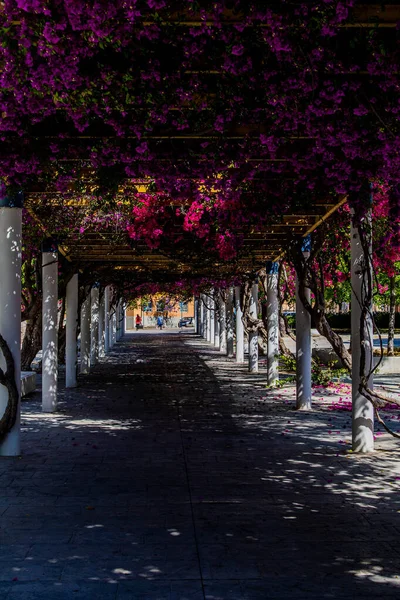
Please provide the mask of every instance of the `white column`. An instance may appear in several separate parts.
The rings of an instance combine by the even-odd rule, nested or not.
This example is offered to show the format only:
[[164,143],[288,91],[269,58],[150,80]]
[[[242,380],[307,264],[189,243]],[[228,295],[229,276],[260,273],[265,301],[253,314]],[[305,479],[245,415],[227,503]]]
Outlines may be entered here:
[[66,295],[66,387],[72,388],[77,386],[77,336],[78,314],[78,274],[74,274],[67,284]]
[[220,312],[221,300],[219,292],[216,296],[215,304],[216,312],[214,322],[214,333],[213,331],[214,339],[214,346],[218,349],[219,349],[220,343]]
[[213,297],[209,300],[210,311],[209,309],[210,316],[209,319],[209,325],[208,338],[207,338],[210,343],[214,344],[214,340],[215,320],[215,301]]
[[105,339],[105,328],[104,330],[105,322],[105,295],[104,290],[101,299],[99,309],[99,318],[98,337],[99,357],[104,357],[105,353],[105,349],[104,345]]
[[208,296],[207,298],[207,338],[206,338],[208,342],[211,342],[212,332],[212,301]]
[[120,337],[120,302],[118,301],[116,308],[116,333],[115,337],[116,341],[119,341]]
[[[299,296],[298,289],[298,278],[296,274],[296,408],[300,410],[307,410],[311,409],[312,393],[311,388],[311,358],[312,354],[311,341],[311,316],[305,308]],[[303,253],[306,259],[309,255],[310,239],[306,237],[303,248]],[[307,301],[310,301],[310,290],[306,287],[305,294]]]
[[54,412],[57,408],[58,357],[58,252],[56,244],[49,241],[43,245],[42,262],[42,286],[43,294],[42,313],[43,317],[42,328],[42,410],[45,412]]
[[275,386],[279,379],[279,373],[278,369],[279,361],[279,313],[278,290],[278,275],[279,263],[267,263],[267,317],[268,339],[267,351],[268,359],[268,385]]
[[226,320],[226,304],[221,294],[220,296],[219,303],[220,307],[219,332],[219,348],[220,352],[225,354],[227,349],[227,343]]
[[[351,283],[352,287],[351,306],[351,338],[352,360],[352,446],[354,452],[370,452],[374,450],[374,410],[372,404],[359,392],[360,376],[361,344],[360,325],[361,311],[360,300],[363,304],[368,281],[366,269],[371,267],[365,265],[364,256],[359,237],[358,229],[352,223],[351,228]],[[370,316],[366,321],[366,326],[364,334],[365,340],[366,357],[365,374],[370,371],[372,364],[373,328]],[[370,377],[368,385],[372,390],[374,378]],[[369,212],[366,217],[371,226],[371,216]],[[372,248],[370,243],[371,253]]]
[[105,354],[109,353],[110,345],[110,332],[109,334],[110,326],[110,299],[109,295],[110,293],[109,286],[106,286],[104,291],[105,303],[105,310],[104,333],[104,340]]
[[[249,332],[249,372],[258,372],[258,330]],[[252,285],[250,302],[249,313],[252,318],[257,319],[258,315],[258,282]]]
[[121,336],[122,338],[125,334],[125,331],[126,315],[125,305],[122,301],[121,303]]
[[209,315],[208,304],[208,299],[206,295],[204,295],[204,321],[203,336],[206,341],[208,338],[208,319]]
[[241,296],[241,287],[236,285],[235,290],[235,298],[236,320],[236,363],[240,364],[244,362],[244,328],[242,318],[243,314],[242,313],[240,300]]
[[199,303],[200,312],[199,317],[199,335],[203,337],[204,335],[204,309],[203,296],[201,293]]
[[[0,456],[18,456],[20,452],[20,391],[21,337],[21,257],[22,193],[13,198],[0,195],[0,333],[8,346],[14,361],[14,374],[16,390],[18,395],[18,404],[16,408],[16,419],[11,418],[8,424],[9,430],[0,444]],[[9,394],[6,386],[0,385],[0,418],[2,418],[9,402]],[[0,367],[6,371],[6,366],[3,354],[0,349]]]
[[80,357],[81,355],[80,373],[87,374],[90,370],[90,342],[91,338],[90,333],[91,309],[91,293],[89,292],[86,297],[82,305],[81,310],[81,338]]
[[199,328],[198,309],[199,307],[197,298],[195,298],[194,301],[194,326],[195,334],[197,334],[199,333],[198,328]]
[[116,340],[116,314],[115,309],[111,316],[110,323],[110,345],[111,349],[114,345]]
[[92,286],[90,295],[91,301],[90,334],[90,363],[91,367],[95,365],[98,361],[99,349],[98,343],[99,333],[99,288],[96,286]]
[[229,288],[227,291],[226,316],[227,330],[227,356],[232,358],[234,354],[234,326],[233,303],[233,288]]

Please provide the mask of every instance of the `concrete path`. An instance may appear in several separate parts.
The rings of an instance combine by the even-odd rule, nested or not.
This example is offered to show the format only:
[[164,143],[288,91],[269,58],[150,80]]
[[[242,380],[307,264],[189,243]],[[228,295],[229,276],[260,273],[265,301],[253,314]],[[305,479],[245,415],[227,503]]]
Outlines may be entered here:
[[196,600],[337,599],[394,598],[400,597],[400,471],[398,446],[385,436],[378,437],[379,451],[368,457],[353,456],[347,452],[350,438],[350,412],[335,408],[333,400],[339,404],[342,391],[318,391],[316,407],[312,413],[293,412],[293,387],[273,392],[265,389],[265,372],[254,376],[210,348],[205,342],[187,333],[143,333],[128,335],[90,375],[81,378],[78,390],[60,392],[60,412],[55,415],[42,415],[38,396],[23,402],[23,458],[0,460],[0,600]]

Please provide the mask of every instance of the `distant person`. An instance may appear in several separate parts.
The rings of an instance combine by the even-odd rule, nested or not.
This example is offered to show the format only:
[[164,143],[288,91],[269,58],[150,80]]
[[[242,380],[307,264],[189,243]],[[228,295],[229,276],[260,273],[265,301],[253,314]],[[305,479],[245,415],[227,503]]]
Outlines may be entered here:
[[157,327],[161,330],[163,327],[164,321],[163,323],[163,318],[162,316],[158,316],[157,319]]
[[140,315],[138,314],[136,317],[136,330],[139,330],[137,329],[141,328],[142,323],[142,319]]

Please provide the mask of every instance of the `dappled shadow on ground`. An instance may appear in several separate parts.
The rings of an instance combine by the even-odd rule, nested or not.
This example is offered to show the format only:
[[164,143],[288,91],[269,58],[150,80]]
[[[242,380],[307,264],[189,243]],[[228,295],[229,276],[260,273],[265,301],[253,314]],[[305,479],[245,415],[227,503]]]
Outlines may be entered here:
[[192,334],[157,334],[129,334],[91,374],[80,378],[79,389],[60,391],[60,414],[42,415],[38,398],[23,403],[24,457],[0,462],[0,509],[1,519],[0,586],[1,598],[118,598],[231,600],[396,597],[399,593],[399,468],[396,463],[397,451],[383,439],[381,451],[367,457],[353,457],[346,451],[350,434],[348,412],[330,412],[325,405],[310,413],[295,413],[291,388],[275,392],[265,389],[265,366],[257,376],[247,374],[245,365],[239,367]]

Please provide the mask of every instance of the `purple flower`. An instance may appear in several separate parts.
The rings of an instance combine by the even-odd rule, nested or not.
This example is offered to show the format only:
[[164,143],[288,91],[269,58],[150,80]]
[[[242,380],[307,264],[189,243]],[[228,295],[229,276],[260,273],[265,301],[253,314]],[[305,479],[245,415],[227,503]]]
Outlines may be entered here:
[[232,47],[232,54],[236,56],[240,56],[244,53],[244,49],[243,45],[239,44]]
[[357,116],[364,116],[368,114],[368,110],[363,106],[359,106],[359,107],[353,110],[353,113]]
[[148,152],[148,147],[147,142],[143,142],[138,146],[136,148],[136,152],[140,154],[144,154]]

